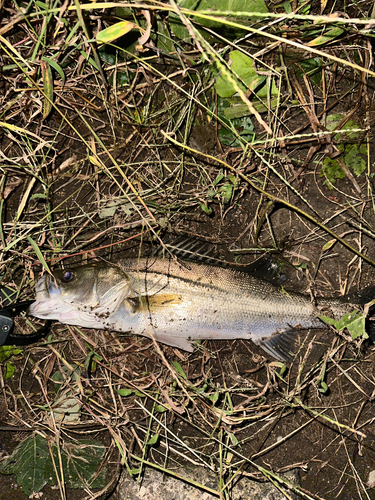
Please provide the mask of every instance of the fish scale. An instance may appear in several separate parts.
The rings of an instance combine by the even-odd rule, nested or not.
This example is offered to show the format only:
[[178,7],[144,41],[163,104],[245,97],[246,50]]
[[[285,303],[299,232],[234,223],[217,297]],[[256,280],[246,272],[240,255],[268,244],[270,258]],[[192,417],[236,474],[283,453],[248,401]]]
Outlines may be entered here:
[[338,319],[353,309],[353,305],[338,299],[321,299],[315,303],[310,296],[286,290],[279,286],[243,271],[200,263],[154,256],[140,259],[123,259],[112,264],[102,263],[80,266],[74,269],[54,272],[53,279],[47,275],[39,280],[36,286],[36,300],[29,309],[29,314],[45,319],[53,319],[72,325],[133,333],[146,336],[160,342],[189,351],[194,350],[190,340],[209,339],[250,339],[278,360],[291,359],[290,347],[296,329],[325,326],[316,316],[322,314]]

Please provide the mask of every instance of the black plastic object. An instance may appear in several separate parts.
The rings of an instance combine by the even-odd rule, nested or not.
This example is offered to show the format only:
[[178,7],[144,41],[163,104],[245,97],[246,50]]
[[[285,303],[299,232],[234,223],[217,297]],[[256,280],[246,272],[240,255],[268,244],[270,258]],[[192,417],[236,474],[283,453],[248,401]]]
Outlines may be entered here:
[[[36,342],[42,338],[48,333],[51,321],[46,321],[44,326],[36,332],[29,334],[17,334],[13,333],[14,323],[14,317],[27,309],[33,301],[27,301],[16,303],[7,306],[0,310],[0,345],[27,345]],[[0,295],[4,295],[1,289],[0,290]],[[7,299],[5,302],[9,302]]]

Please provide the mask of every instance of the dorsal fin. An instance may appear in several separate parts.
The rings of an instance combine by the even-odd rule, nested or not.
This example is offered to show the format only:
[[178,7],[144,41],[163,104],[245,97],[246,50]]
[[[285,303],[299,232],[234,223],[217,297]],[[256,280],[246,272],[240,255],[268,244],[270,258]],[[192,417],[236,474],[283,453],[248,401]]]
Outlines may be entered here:
[[213,265],[225,265],[219,258],[215,257],[216,252],[215,245],[205,240],[198,238],[185,235],[181,235],[164,243],[164,246],[157,246],[151,253],[152,256],[161,257],[167,257],[168,255],[172,255],[182,260],[200,262]]
[[163,258],[172,255],[181,260],[199,262],[226,268],[231,268],[243,271],[254,276],[259,277],[275,284],[281,285],[285,283],[286,277],[282,270],[284,262],[279,259],[273,259],[268,256],[262,256],[257,259],[251,264],[241,265],[226,262],[219,258],[215,245],[201,238],[193,237],[186,235],[181,235],[175,238],[171,238],[164,243],[164,247],[160,245],[152,250],[151,255]]

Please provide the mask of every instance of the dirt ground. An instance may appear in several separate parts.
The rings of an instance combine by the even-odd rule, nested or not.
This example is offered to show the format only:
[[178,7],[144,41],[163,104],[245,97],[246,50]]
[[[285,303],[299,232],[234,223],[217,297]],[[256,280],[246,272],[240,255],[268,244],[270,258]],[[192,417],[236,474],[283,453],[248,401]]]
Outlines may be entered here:
[[[24,107],[17,117],[19,125],[53,145],[37,150],[5,129],[0,137],[1,149],[9,159],[2,166],[1,225],[8,250],[3,252],[2,282],[20,289],[20,299],[33,298],[35,280],[43,269],[27,235],[32,237],[50,267],[61,268],[103,258],[113,260],[122,255],[144,255],[161,242],[182,235],[205,239],[215,247],[215,253],[222,261],[246,265],[262,254],[283,262],[284,289],[328,297],[357,292],[374,283],[374,267],[336,240],[336,235],[374,262],[374,193],[373,80],[366,81],[365,92],[356,70],[337,71],[335,83],[325,95],[314,87],[314,114],[323,122],[330,112],[349,116],[364,132],[356,141],[367,144],[367,170],[359,176],[347,175],[328,188],[321,164],[340,142],[334,136],[312,139],[311,116],[302,105],[280,107],[283,134],[297,137],[286,143],[264,145],[249,152],[220,145],[216,135],[220,125],[205,122],[188,135],[186,122],[181,128],[187,146],[201,151],[189,151],[169,142],[162,133],[168,113],[176,121],[187,97],[153,73],[137,72],[137,110],[150,105],[150,115],[141,124],[130,121],[127,114],[133,102],[126,92],[112,92],[105,108],[94,77],[78,79],[74,91],[65,88],[58,97],[64,119],[53,111],[47,119],[33,119],[34,106],[24,98]],[[375,466],[374,402],[375,386],[374,347],[371,341],[353,340],[345,330],[341,335],[329,329],[296,332],[296,360],[283,367],[250,341],[205,341],[191,354],[161,344],[158,349],[149,339],[113,332],[73,328],[54,322],[48,338],[25,348],[11,359],[16,372],[6,380],[3,359],[1,383],[0,452],[3,458],[33,432],[43,432],[62,443],[89,435],[106,446],[107,487],[91,490],[45,486],[41,498],[79,500],[85,498],[116,499],[117,477],[151,463],[167,470],[192,465],[215,472],[219,486],[244,477],[264,480],[264,470],[277,474],[298,470],[301,498],[350,500],[375,498],[375,488],[367,482]],[[50,421],[48,406],[56,397],[52,375],[68,365],[79,368],[79,376],[65,381],[83,407],[79,422],[57,424]],[[14,475],[0,475],[0,498],[23,500],[30,497],[21,490]],[[245,180],[245,176],[276,199],[274,204]],[[98,165],[90,149],[99,147],[105,168]],[[263,129],[254,118],[255,136],[262,137]],[[190,88],[183,76],[175,80],[180,88]],[[234,186],[228,201],[222,197],[227,186]],[[207,119],[198,107],[191,118]],[[163,60],[155,68],[170,71]],[[21,318],[17,330],[29,328]],[[300,83],[306,97],[310,89]],[[130,389],[125,397],[116,391]],[[232,172],[215,158],[234,168]],[[222,498],[231,498],[229,489]],[[129,181],[137,193],[129,190]]]

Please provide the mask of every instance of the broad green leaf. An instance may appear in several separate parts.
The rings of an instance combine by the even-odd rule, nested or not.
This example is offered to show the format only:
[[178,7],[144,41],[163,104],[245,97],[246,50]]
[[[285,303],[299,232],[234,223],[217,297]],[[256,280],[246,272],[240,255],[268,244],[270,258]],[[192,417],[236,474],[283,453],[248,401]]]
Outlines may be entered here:
[[[27,495],[39,492],[47,483],[58,484],[53,463],[50,454],[47,439],[37,434],[33,434],[19,444],[10,456],[0,463],[0,474],[15,474],[18,484]],[[87,484],[92,488],[103,488],[106,484],[107,470],[106,466],[97,477],[97,472],[107,450],[100,442],[92,440],[86,440],[70,442],[66,440],[58,451],[56,444],[51,445],[55,464],[59,464],[59,451],[62,461],[66,485],[72,488],[86,488]]]
[[324,177],[328,178],[323,182],[330,190],[333,189],[333,184],[335,184],[337,179],[345,179],[345,173],[341,167],[336,160],[331,160],[330,158],[326,157],[323,162],[323,165],[321,170],[320,177]]
[[[230,129],[223,127],[218,131],[218,137],[221,143],[233,147],[237,147],[244,143],[250,142],[254,139],[255,135],[254,125],[253,124],[250,116],[243,116],[242,117],[229,120],[224,118],[224,121],[230,124]],[[233,133],[236,129],[237,134]]]
[[[97,472],[106,452],[106,448],[99,441],[91,440],[80,440],[75,442],[69,442],[65,441],[61,453],[64,472],[64,480],[69,487],[77,489],[82,489],[86,487],[86,482],[92,488],[104,488],[106,484],[107,467],[104,467],[100,474],[96,477]],[[47,460],[45,466],[44,471],[45,477],[52,478],[49,482],[58,483],[53,465],[52,460]],[[59,457],[57,447],[53,445],[53,454],[56,465],[59,463]]]
[[113,217],[118,207],[124,201],[117,199],[108,202],[99,212],[99,216],[100,218],[104,218]]
[[355,339],[360,336],[366,339],[368,336],[365,329],[365,315],[356,311],[345,314],[341,320],[336,320],[332,318],[321,315],[318,315],[319,319],[320,319],[327,324],[333,326],[340,332],[346,327],[353,339]]
[[[235,80],[238,78],[236,85],[224,73],[218,76],[215,86],[216,91],[220,97],[228,99],[230,106],[224,110],[224,116],[228,119],[238,118],[249,115],[253,113],[252,109],[237,95],[235,95],[238,89],[242,89],[243,93],[247,93],[249,89],[257,95],[251,99],[253,108],[260,113],[267,111],[269,106],[272,109],[279,105],[280,98],[279,91],[273,78],[267,78],[262,75],[258,75],[253,66],[253,60],[248,56],[239,51],[235,50],[230,53],[230,67],[234,74],[230,77]],[[267,101],[270,97],[270,102]],[[221,113],[218,114],[221,118]]]
[[[245,87],[241,82],[238,82],[238,86],[245,92],[249,89],[254,90],[265,81],[265,76],[259,76],[253,67],[253,60],[248,56],[237,50],[235,50],[230,53],[231,69],[236,76],[245,83]],[[215,88],[219,96],[227,98],[235,94],[236,90],[232,82],[228,79],[226,75],[220,75],[215,85]]]
[[175,51],[175,47],[165,21],[161,20],[158,15],[156,18],[156,33],[152,32],[151,34],[151,38],[155,43],[157,48],[166,54],[170,54]]
[[367,164],[364,158],[367,156],[367,148],[366,144],[362,144],[358,147],[357,143],[356,144],[348,145],[345,149],[345,153],[344,160],[347,167],[350,168],[357,177],[361,175],[367,168]]
[[53,403],[52,407],[54,418],[57,422],[71,423],[76,423],[80,420],[81,406],[79,402],[75,396],[74,398],[74,393],[71,389],[67,389],[67,390],[61,393]]
[[[223,17],[227,20],[231,19],[230,14],[224,16],[220,16],[220,11],[230,11],[238,13],[243,13],[243,16],[236,15],[233,20],[238,23],[242,23],[245,25],[252,23],[255,18],[251,16],[251,13],[267,13],[268,10],[264,0],[215,0],[214,5],[211,0],[181,0],[176,2],[180,8],[184,8],[198,12],[205,10],[211,10],[213,14],[218,16]],[[198,23],[213,30],[220,29],[220,33],[228,36],[235,37],[243,31],[237,29],[225,26],[218,20],[201,19],[198,15],[192,18]],[[182,40],[190,42],[191,36],[186,27],[179,17],[172,12],[169,16],[170,27],[175,35]]]
[[47,479],[44,473],[45,464],[49,457],[48,445],[46,439],[38,434],[36,434],[29,437],[18,445],[10,456],[0,463],[0,472],[6,474],[15,474],[16,478],[18,484],[28,496],[35,492],[39,492],[47,483]]
[[310,78],[311,82],[317,85],[321,84],[322,76],[322,70],[323,64],[321,59],[317,57],[307,59],[296,64],[295,71],[296,76],[299,80],[305,74]]
[[[359,142],[363,139],[361,130],[357,131],[352,131],[361,128],[354,120],[350,120],[342,127],[341,131],[334,135],[334,140],[339,143],[338,148],[342,153],[339,159],[358,177],[367,169],[367,145]],[[344,179],[346,174],[336,159],[331,159],[326,157],[323,162],[320,177],[326,177],[325,183],[331,190],[338,179]],[[335,130],[341,121],[346,115],[339,113],[337,114],[332,114],[327,117],[327,128],[332,131]]]
[[115,24],[99,32],[96,36],[96,41],[99,43],[109,43],[117,39],[131,31],[133,29],[140,29],[137,25],[131,22],[127,21],[122,21]]

